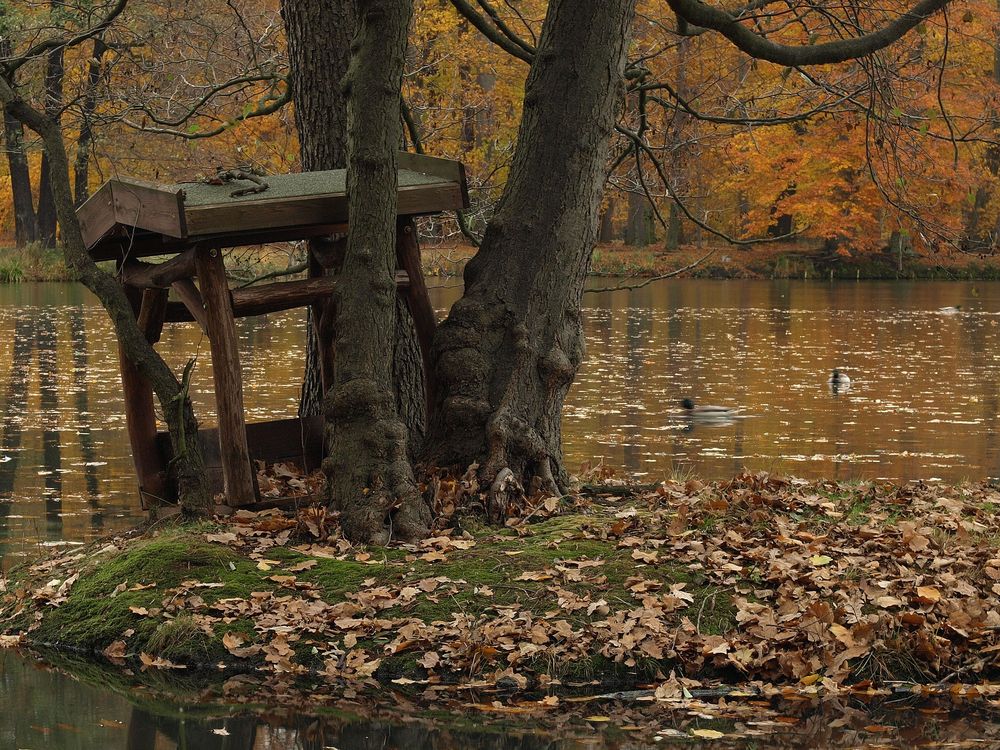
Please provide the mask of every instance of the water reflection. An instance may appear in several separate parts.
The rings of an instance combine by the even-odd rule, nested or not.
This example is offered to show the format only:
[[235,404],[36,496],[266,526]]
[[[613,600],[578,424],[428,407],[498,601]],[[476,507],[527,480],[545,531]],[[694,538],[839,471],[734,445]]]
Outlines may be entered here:
[[[810,477],[963,480],[1000,475],[1000,283],[878,283],[728,282],[677,280],[630,290],[585,295],[586,360],[566,403],[563,436],[569,468],[599,460],[655,479],[679,470],[719,479],[746,468],[775,470]],[[82,286],[61,284],[0,286],[0,559],[24,553],[35,545],[81,540],[129,526],[140,516],[124,424],[115,342],[104,312]],[[304,350],[303,314],[294,311],[239,321],[248,417],[252,422],[295,414]],[[207,342],[195,325],[167,325],[159,348],[178,371],[191,355],[197,357],[192,389],[198,415],[210,425],[213,383]],[[691,424],[678,406],[684,397],[740,408],[741,417],[728,424]],[[459,287],[431,289],[435,305],[442,315],[460,295]],[[835,366],[852,377],[852,389],[832,394],[826,381]],[[948,306],[962,305],[954,316],[939,313]]]
[[[985,699],[919,702],[912,695],[809,698],[668,703],[604,700],[578,704],[565,700],[557,710],[529,711],[504,698],[498,702],[513,711],[473,712],[474,694],[438,697],[433,706],[385,687],[380,693],[349,698],[330,694],[330,686],[320,686],[317,694],[304,685],[300,693],[287,684],[271,690],[251,676],[232,678],[254,691],[243,706],[222,696],[226,689],[206,678],[199,680],[146,675],[144,682],[121,671],[108,672],[93,663],[75,662],[71,671],[54,670],[11,651],[0,651],[0,747],[27,750],[152,750],[585,750],[641,750],[657,747],[710,748],[836,748],[995,747],[1000,740],[1000,725]],[[711,741],[698,741],[697,731],[715,732]]]

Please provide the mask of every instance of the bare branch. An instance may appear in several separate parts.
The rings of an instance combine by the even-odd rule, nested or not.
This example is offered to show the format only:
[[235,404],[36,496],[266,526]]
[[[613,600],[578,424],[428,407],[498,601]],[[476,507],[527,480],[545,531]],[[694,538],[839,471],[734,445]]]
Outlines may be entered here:
[[946,6],[952,0],[922,0],[882,28],[861,36],[813,45],[786,45],[774,42],[742,25],[739,18],[726,11],[696,0],[668,0],[668,4],[678,17],[692,24],[717,31],[731,41],[738,48],[755,58],[789,66],[831,64],[865,56],[889,46],[923,21]]
[[477,28],[487,39],[513,56],[529,64],[533,61],[534,55],[499,31],[496,26],[488,21],[466,0],[450,0],[458,12]]
[[106,16],[96,25],[74,36],[60,38],[56,37],[47,39],[33,46],[21,54],[6,61],[0,61],[0,67],[4,76],[10,79],[21,66],[32,60],[55,50],[63,49],[75,46],[104,32],[126,8],[128,0],[118,0]]

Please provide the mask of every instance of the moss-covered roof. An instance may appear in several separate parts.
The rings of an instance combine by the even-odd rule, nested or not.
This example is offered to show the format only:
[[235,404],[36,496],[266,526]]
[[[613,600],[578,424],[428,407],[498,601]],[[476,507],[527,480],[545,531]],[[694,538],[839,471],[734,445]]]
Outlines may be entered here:
[[[183,189],[185,196],[185,206],[190,207],[312,196],[346,194],[346,169],[276,175],[261,177],[269,188],[262,192],[239,196],[231,195],[235,191],[254,187],[255,183],[248,180],[239,180],[217,185],[208,184],[202,181],[182,183],[177,186]],[[399,188],[439,184],[447,181],[439,177],[405,169],[399,169]]]

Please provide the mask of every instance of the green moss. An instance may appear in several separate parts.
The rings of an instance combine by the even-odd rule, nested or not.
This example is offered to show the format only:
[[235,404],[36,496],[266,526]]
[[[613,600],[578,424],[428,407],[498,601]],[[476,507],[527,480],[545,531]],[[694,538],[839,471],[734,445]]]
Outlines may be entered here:
[[[154,618],[135,613],[131,608],[151,609],[161,606],[164,591],[188,579],[219,581],[226,579],[226,587],[211,590],[218,595],[236,596],[248,594],[244,572],[248,565],[227,548],[208,543],[179,529],[166,531],[155,537],[131,543],[122,553],[109,557],[99,557],[83,571],[78,582],[71,588],[67,600],[47,614],[33,635],[33,640],[57,644],[64,643],[78,648],[101,650],[129,629],[137,631],[130,642],[143,647],[158,628]],[[115,592],[121,583],[129,586],[156,584],[153,588]]]
[[221,655],[217,641],[200,629],[191,617],[183,615],[172,620],[168,620],[160,623],[147,642],[147,652],[178,663],[191,664],[204,664]]

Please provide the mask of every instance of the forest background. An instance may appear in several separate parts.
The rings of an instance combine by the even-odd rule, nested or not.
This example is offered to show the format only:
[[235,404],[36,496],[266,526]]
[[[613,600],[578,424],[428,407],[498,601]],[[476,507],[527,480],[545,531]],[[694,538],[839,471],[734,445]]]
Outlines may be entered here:
[[[973,0],[951,5],[899,43],[868,57],[837,66],[789,67],[751,59],[721,36],[680,30],[666,1],[641,2],[629,51],[629,89],[612,144],[595,265],[604,272],[676,268],[718,246],[756,252],[723,254],[742,260],[768,254],[758,240],[780,238],[779,249],[797,248],[829,264],[857,265],[880,256],[899,266],[919,255],[941,264],[995,253],[1000,224],[996,138],[1000,64],[997,5]],[[299,149],[287,85],[288,59],[278,2],[261,0],[239,3],[155,1],[129,4],[124,18],[92,42],[51,54],[47,65],[29,72],[49,114],[57,114],[71,147],[77,203],[106,178],[119,174],[166,182],[202,179],[221,166],[247,165],[271,175],[300,169]],[[514,53],[489,40],[449,1],[417,0],[409,41],[403,88],[406,147],[463,161],[468,169],[473,207],[463,216],[423,222],[424,245],[445,249],[431,261],[445,271],[471,251],[499,199],[514,151],[528,66],[522,53],[537,42],[546,4],[532,0],[479,5]],[[55,241],[55,211],[48,193],[48,172],[38,139],[9,116],[4,121],[5,158],[0,161],[0,246],[31,246],[36,256]],[[52,1],[6,6],[1,23],[24,27],[24,18],[80,14],[87,6]],[[760,15],[772,34],[803,35],[795,9],[783,8]],[[843,19],[826,33],[855,33]]]

